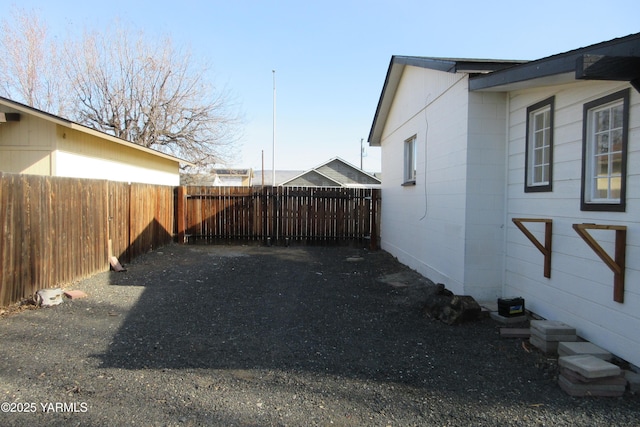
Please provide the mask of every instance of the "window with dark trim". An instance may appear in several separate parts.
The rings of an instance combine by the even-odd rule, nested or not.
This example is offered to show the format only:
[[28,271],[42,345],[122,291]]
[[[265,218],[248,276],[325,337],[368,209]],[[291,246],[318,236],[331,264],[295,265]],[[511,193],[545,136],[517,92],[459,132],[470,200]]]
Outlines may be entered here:
[[552,191],[553,149],[554,97],[550,97],[527,108],[527,125],[525,159],[525,192],[547,192]]
[[404,141],[404,156],[403,179],[403,184],[401,184],[405,186],[410,185],[415,185],[416,181],[416,137],[415,135],[410,138]]
[[629,107],[629,90],[627,89],[591,102],[584,105],[583,118],[583,146],[581,210],[590,211],[613,211],[624,212],[626,207],[626,173]]

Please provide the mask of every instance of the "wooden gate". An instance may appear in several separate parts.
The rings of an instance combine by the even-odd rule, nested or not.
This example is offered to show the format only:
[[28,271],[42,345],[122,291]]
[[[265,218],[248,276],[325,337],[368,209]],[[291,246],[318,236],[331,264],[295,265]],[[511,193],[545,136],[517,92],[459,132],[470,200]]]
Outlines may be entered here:
[[264,187],[260,188],[232,187],[208,187],[190,186],[177,188],[178,241],[232,242],[256,242],[270,244],[339,244],[364,243],[374,249],[378,246],[378,221],[380,197],[380,190],[360,188],[306,187]]

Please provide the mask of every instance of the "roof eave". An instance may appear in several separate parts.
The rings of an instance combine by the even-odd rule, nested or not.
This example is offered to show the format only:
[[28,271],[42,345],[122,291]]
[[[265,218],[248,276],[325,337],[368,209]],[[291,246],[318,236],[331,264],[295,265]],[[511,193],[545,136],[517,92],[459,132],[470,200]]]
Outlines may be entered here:
[[368,138],[368,142],[370,146],[381,146],[381,141],[382,127],[379,123],[381,117],[386,117],[390,108],[392,96],[386,97],[388,92],[395,93],[405,64],[399,64],[395,65],[395,60],[396,56],[392,56],[390,61],[381,93],[378,102],[376,110]]
[[[614,75],[614,71],[610,71],[609,75],[604,75],[598,71],[592,71],[590,76],[588,70],[593,64],[589,62],[589,57],[612,58],[624,58],[629,68],[637,70],[635,58],[640,57],[640,33],[581,48],[522,64],[508,69],[496,71],[489,74],[473,76],[469,80],[469,91],[506,91],[551,84],[559,84],[583,79],[614,80],[621,80],[618,76]],[[611,69],[612,61],[606,60],[601,63],[605,66],[597,66],[594,70]],[[626,79],[633,82],[634,77],[632,76]],[[640,79],[640,75],[636,75],[635,79]]]
[[382,91],[378,103],[369,135],[368,142],[370,146],[380,146],[384,124],[405,66],[412,66],[446,72],[455,73],[459,72],[470,74],[487,73],[521,64],[527,61],[508,60],[476,59],[444,58],[393,55],[390,61]]
[[186,160],[152,149],[143,146],[114,136],[88,127],[61,117],[20,103],[4,97],[0,97],[0,102],[16,110],[29,114],[56,124],[62,126],[104,139],[125,146],[183,164],[190,166],[195,166],[195,164]]
[[131,148],[169,160],[191,166],[195,166],[195,164],[186,160],[143,146],[105,133],[73,122],[69,122],[69,128],[91,135]]

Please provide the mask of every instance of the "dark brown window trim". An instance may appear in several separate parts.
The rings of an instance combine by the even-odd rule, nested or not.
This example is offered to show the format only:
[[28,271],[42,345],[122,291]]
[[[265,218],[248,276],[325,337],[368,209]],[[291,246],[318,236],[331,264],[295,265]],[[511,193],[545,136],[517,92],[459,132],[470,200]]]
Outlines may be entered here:
[[[625,212],[626,208],[626,195],[628,139],[630,96],[630,89],[623,90],[584,104],[583,111],[583,126],[581,188],[581,211],[598,211]],[[588,115],[590,110],[602,105],[613,102],[619,100],[623,100],[623,130],[622,153],[621,178],[620,203],[591,203],[587,201],[585,197],[587,188],[586,175],[589,159],[587,159],[588,152],[587,148],[588,140]]]
[[[553,152],[554,120],[555,96],[552,96],[528,107],[526,111],[526,128],[525,151],[525,162],[524,191],[525,193],[536,192],[551,192],[553,189]],[[549,183],[546,185],[529,185],[529,146],[532,141],[530,141],[530,117],[531,113],[548,105],[550,108],[550,131],[549,174]]]

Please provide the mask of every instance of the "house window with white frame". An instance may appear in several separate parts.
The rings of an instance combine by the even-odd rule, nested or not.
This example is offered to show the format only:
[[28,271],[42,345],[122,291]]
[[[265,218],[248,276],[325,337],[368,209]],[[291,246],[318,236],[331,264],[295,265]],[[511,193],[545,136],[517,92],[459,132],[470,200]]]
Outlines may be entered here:
[[554,97],[550,97],[527,108],[527,126],[525,160],[526,164],[525,171],[525,192],[545,192],[552,191],[553,149],[553,128],[554,106]]
[[410,138],[404,141],[404,152],[403,185],[415,185],[416,181],[416,137],[415,135]]
[[588,103],[584,107],[583,134],[583,155],[581,209],[589,211],[625,211],[626,173],[629,103],[629,90],[627,89]]

